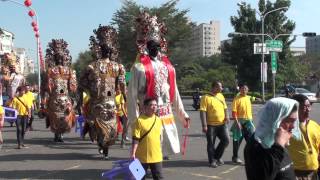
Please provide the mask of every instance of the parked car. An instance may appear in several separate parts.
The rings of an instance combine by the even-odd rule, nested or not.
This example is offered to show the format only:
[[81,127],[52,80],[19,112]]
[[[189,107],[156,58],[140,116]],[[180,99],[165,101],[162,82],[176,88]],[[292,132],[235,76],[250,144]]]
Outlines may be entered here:
[[302,88],[295,88],[295,94],[302,94],[308,97],[309,101],[312,102],[316,102],[318,100],[316,96],[316,93],[313,93],[306,89]]

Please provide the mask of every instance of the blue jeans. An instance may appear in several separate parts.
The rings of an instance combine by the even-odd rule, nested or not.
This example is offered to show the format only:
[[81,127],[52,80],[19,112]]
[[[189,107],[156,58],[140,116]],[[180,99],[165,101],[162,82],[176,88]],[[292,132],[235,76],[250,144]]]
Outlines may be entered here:
[[[213,159],[218,160],[221,158],[223,154],[226,147],[228,146],[229,142],[229,135],[226,123],[222,125],[215,126],[207,125],[207,131],[206,135],[207,139],[207,147],[208,159],[209,163],[213,163]],[[220,141],[217,147],[215,147],[215,143],[216,137],[218,137]]]
[[26,129],[28,118],[28,116],[26,115],[19,115],[17,116],[16,125],[16,129],[17,139],[18,145],[23,144],[24,137]]

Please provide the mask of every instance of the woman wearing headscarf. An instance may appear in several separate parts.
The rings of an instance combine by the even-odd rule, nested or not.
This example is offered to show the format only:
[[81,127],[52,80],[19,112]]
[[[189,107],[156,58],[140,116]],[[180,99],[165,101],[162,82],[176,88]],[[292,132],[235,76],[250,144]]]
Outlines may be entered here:
[[274,98],[267,102],[258,114],[258,123],[255,134],[250,139],[247,143],[244,152],[246,174],[248,180],[294,180],[295,176],[292,161],[288,154],[286,147],[289,143],[289,141],[292,136],[298,138],[300,137],[298,114],[298,101],[286,98],[281,97],[277,98]]

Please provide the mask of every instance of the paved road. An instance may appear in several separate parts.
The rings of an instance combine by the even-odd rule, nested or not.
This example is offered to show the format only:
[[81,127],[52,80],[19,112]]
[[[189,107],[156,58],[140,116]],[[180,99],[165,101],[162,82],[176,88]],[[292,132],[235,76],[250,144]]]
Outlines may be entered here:
[[[36,130],[27,133],[25,143],[29,147],[25,149],[16,149],[15,127],[9,127],[7,123],[3,133],[5,141],[4,147],[0,152],[0,179],[101,179],[100,174],[106,170],[111,169],[112,165],[112,161],[126,159],[130,153],[128,149],[120,149],[119,143],[113,146],[110,151],[111,159],[107,161],[102,159],[97,150],[96,145],[86,140],[81,140],[78,134],[73,131],[65,136],[65,143],[53,143],[53,134],[48,131],[45,127],[44,120],[37,119],[34,124]],[[229,145],[223,157],[225,161],[225,165],[214,169],[207,167],[206,146],[206,140],[201,132],[201,128],[198,111],[193,111],[191,104],[191,100],[184,100],[185,107],[192,119],[191,128],[189,132],[189,142],[187,152],[185,156],[177,155],[171,160],[164,162],[164,167],[163,171],[166,179],[173,180],[223,179],[229,180],[238,179],[245,179],[244,165],[234,165],[231,163],[232,149],[232,144]],[[320,104],[313,105],[312,117],[320,117]],[[261,105],[254,105],[254,118],[257,112],[261,107]],[[182,131],[179,126],[180,136]],[[242,148],[240,153],[242,159]]]

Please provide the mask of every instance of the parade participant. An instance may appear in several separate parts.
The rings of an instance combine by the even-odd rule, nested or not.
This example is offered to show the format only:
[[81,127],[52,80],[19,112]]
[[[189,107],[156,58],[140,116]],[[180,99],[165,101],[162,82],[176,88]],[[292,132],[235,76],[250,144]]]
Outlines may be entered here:
[[300,126],[299,126],[301,133],[301,139],[292,139],[288,148],[291,159],[292,157],[295,173],[297,180],[318,180],[317,173],[319,166],[318,160],[320,147],[320,127],[316,121],[310,119],[309,115],[311,110],[311,106],[310,102],[306,96],[301,94],[297,94],[292,96],[292,100],[293,99],[299,102],[299,110],[298,110]]
[[245,166],[247,178],[249,180],[294,180],[295,178],[292,161],[287,151],[286,147],[289,143],[291,137],[299,138],[300,136],[298,116],[298,102],[294,100],[282,97],[274,98],[268,101],[259,112],[257,120],[258,124],[254,135],[248,140],[244,150]]
[[72,58],[69,54],[68,46],[67,42],[62,39],[52,39],[52,41],[50,42],[46,51],[46,60],[48,68],[47,71],[42,80],[41,86],[42,108],[46,108],[45,109],[47,128],[50,127],[50,129],[54,134],[54,142],[63,142],[63,134],[69,132],[75,124],[75,113],[73,109],[73,100],[71,99],[71,95],[76,92],[77,86],[76,76],[75,72],[71,67],[71,62]]
[[[184,123],[185,127],[189,127],[189,123],[190,119],[184,108],[176,83],[175,70],[169,59],[165,54],[167,50],[167,43],[164,38],[165,29],[164,24],[158,22],[156,16],[150,17],[148,13],[142,12],[137,20],[137,44],[139,52],[136,61],[131,70],[132,76],[129,83],[128,92],[128,114],[129,122],[135,121],[141,111],[138,107],[143,107],[142,103],[147,98],[156,98],[158,104],[156,116],[159,116],[163,123],[164,132],[163,143],[163,149],[165,154],[180,153],[180,146],[178,134],[173,114],[173,109],[175,110],[179,119]],[[166,160],[169,157],[165,156]]]
[[21,147],[26,147],[24,144],[24,137],[25,135],[28,118],[30,117],[31,111],[28,107],[27,104],[27,100],[26,100],[24,95],[25,93],[25,87],[21,86],[20,85],[17,89],[16,95],[10,103],[9,106],[17,110],[18,111],[18,115],[16,121],[16,130],[18,147],[16,148],[21,149]]
[[237,164],[241,164],[242,162],[240,158],[238,156],[238,151],[242,141],[244,137],[246,141],[251,137],[254,132],[255,128],[253,123],[252,110],[252,106],[251,102],[257,100],[255,99],[260,100],[259,98],[256,98],[252,96],[247,95],[249,90],[248,86],[244,84],[240,84],[239,86],[240,90],[240,94],[235,97],[232,103],[232,115],[234,122],[231,128],[232,135],[233,139],[233,153],[232,162],[236,163]]
[[117,88],[116,86],[116,91],[115,102],[117,110],[117,116],[122,126],[123,127],[122,132],[121,147],[123,148],[125,146],[125,142],[128,138],[127,139],[128,124],[126,108],[126,104],[124,96],[120,89],[119,85]]
[[[206,95],[201,98],[200,107],[200,117],[202,124],[202,132],[206,133],[207,141],[207,151],[208,155],[209,167],[215,168],[224,164],[223,160],[221,159],[223,155],[225,149],[229,143],[229,137],[227,125],[229,123],[229,119],[227,107],[224,96],[221,94],[222,89],[222,85],[220,81],[216,81],[212,83],[212,92],[210,95]],[[217,136],[220,141],[217,147],[215,147],[215,142]]]
[[4,117],[5,115],[4,110],[2,106],[0,106],[0,150],[2,148],[3,142],[2,129],[4,125]]
[[30,85],[26,84],[25,86],[26,92],[24,95],[25,96],[24,98],[26,99],[28,108],[31,110],[30,118],[27,125],[27,130],[29,129],[31,131],[33,130],[32,125],[32,124],[34,117],[34,110],[36,106],[35,105],[35,101],[33,93],[32,93]]
[[[125,70],[122,64],[118,64],[118,51],[117,32],[112,26],[102,26],[100,25],[98,29],[94,31],[96,37],[92,36],[90,37],[91,45],[91,49],[96,57],[95,61],[90,63],[84,71],[80,78],[79,93],[86,92],[90,98],[88,104],[87,112],[84,113],[86,122],[85,123],[85,132],[88,131],[91,140],[96,140],[99,148],[99,152],[103,154],[105,159],[109,159],[109,146],[113,145],[116,139],[116,116],[115,97],[116,93],[115,90],[117,86],[125,87]],[[83,104],[81,97],[79,104]]]
[[146,172],[150,166],[153,179],[162,179],[162,158],[161,141],[160,143],[162,128],[162,124],[161,120],[155,113],[157,109],[157,103],[156,99],[151,98],[149,99],[145,99],[143,103],[143,112],[134,123],[132,132],[133,136],[133,140],[131,152],[131,158],[138,158]]
[[4,55],[4,59],[1,62],[1,72],[2,76],[1,78],[4,88],[5,86],[6,92],[5,92],[9,97],[9,99],[11,99],[15,97],[15,93],[18,91],[16,91],[19,86],[24,86],[25,82],[25,80],[24,76],[20,74],[19,67],[19,61],[17,61],[17,58],[13,52],[11,54],[7,53]]

